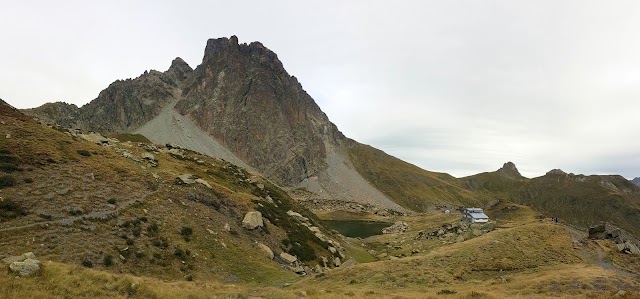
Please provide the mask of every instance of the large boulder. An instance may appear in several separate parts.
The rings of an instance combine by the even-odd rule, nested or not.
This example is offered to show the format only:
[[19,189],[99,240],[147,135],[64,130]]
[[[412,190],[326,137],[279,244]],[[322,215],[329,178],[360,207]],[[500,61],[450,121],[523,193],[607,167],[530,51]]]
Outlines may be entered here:
[[189,185],[195,183],[196,181],[193,175],[191,174],[182,174],[177,177],[175,182],[179,185]]
[[30,276],[38,273],[40,269],[40,261],[36,259],[29,258],[22,261],[16,261],[11,263],[9,267],[12,272],[21,276]]
[[274,254],[272,250],[267,245],[260,243],[258,243],[258,247],[263,251],[268,258],[272,260],[274,258]]
[[18,256],[13,256],[7,257],[2,260],[5,263],[10,264],[14,262],[21,262],[27,259],[36,259],[36,257],[32,252],[28,252]]
[[251,211],[246,214],[242,222],[242,226],[247,229],[251,229],[249,230],[255,229],[259,227],[263,227],[264,225],[262,217],[262,214],[258,211]]
[[289,254],[285,252],[281,252],[283,253],[280,253],[280,257],[285,261],[291,264],[295,263],[297,261],[297,257]]

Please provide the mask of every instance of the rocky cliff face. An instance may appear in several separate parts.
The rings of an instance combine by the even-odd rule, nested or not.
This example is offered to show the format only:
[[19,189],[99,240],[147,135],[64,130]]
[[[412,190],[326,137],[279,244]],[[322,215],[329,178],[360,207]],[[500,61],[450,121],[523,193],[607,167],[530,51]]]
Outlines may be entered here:
[[134,79],[120,80],[116,81],[100,93],[97,98],[81,108],[77,108],[77,106],[64,103],[49,103],[37,108],[23,110],[26,114],[37,117],[43,121],[51,123],[55,122],[61,126],[108,133],[129,132],[139,127],[156,116],[165,105],[175,99],[180,94],[182,85],[193,71],[181,58],[176,58],[169,69],[165,73],[151,70]]
[[182,114],[191,118],[203,129],[242,159],[271,178],[288,185],[296,184],[313,175],[326,167],[327,148],[324,141],[335,144],[344,137],[320,109],[314,101],[303,89],[297,79],[286,72],[277,55],[258,42],[248,44],[239,44],[236,36],[229,38],[210,39],[207,43],[202,64],[197,67],[183,92],[183,100],[176,105],[176,109]]

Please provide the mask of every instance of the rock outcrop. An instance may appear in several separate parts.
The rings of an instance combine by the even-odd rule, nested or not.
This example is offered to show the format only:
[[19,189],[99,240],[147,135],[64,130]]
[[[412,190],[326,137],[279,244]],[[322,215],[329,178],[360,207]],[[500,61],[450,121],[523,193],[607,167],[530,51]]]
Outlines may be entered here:
[[382,233],[385,234],[389,234],[402,233],[408,230],[409,228],[408,224],[406,222],[402,221],[397,221],[392,225],[388,227],[382,229]]
[[247,213],[243,219],[242,224],[244,228],[251,230],[255,229],[259,227],[263,227],[264,225],[262,217],[262,214],[258,211],[252,211]]
[[28,252],[19,256],[14,256],[3,259],[3,263],[4,262],[9,264],[9,269],[11,272],[20,276],[29,276],[37,274],[40,270],[41,263],[32,252]]
[[325,139],[332,144],[344,137],[330,121],[313,100],[302,88],[297,79],[286,72],[277,55],[258,42],[248,44],[238,44],[238,39],[234,35],[230,38],[208,39],[202,64],[197,67],[183,92],[184,99],[175,106],[178,111],[192,119],[204,130],[246,162],[278,182],[293,186],[326,167],[327,150],[325,146]]
[[589,227],[589,239],[603,239],[612,240],[616,245],[617,251],[629,254],[640,255],[640,241],[627,232],[609,223],[602,223]]
[[519,172],[516,166],[513,162],[506,162],[508,163],[504,163],[503,167],[501,168],[497,171],[500,175],[511,178],[517,179],[522,178],[522,176]]
[[46,123],[54,123],[64,127],[107,133],[124,133],[131,132],[156,116],[164,106],[180,95],[180,88],[192,72],[191,68],[180,58],[176,58],[166,72],[161,72],[153,70],[145,72],[135,79],[117,80],[99,94],[97,98],[80,108],[74,105],[63,103],[49,103],[36,108],[23,110],[24,113],[35,117]]

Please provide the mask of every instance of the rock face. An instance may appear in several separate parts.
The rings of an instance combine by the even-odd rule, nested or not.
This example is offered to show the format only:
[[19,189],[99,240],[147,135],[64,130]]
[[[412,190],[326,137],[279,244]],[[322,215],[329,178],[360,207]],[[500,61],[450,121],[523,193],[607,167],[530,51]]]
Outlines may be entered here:
[[251,211],[246,214],[242,222],[242,226],[250,230],[255,229],[259,227],[263,227],[264,226],[263,222],[262,215],[259,211]]
[[291,264],[295,263],[297,261],[297,257],[296,257],[285,252],[281,252],[283,253],[280,253],[280,257],[285,261]]
[[178,111],[194,120],[203,129],[250,165],[263,172],[280,183],[289,185],[296,184],[313,175],[326,166],[325,159],[327,155],[324,140],[334,143],[343,136],[305,91],[295,77],[289,75],[275,53],[271,51],[258,42],[248,44],[239,44],[236,36],[229,38],[210,39],[207,43],[202,64],[197,67],[183,92],[184,99],[175,106]]
[[640,186],[640,177],[637,177],[632,180],[630,181],[633,183],[638,186]]
[[609,223],[602,223],[589,227],[589,239],[606,239],[614,241],[618,250],[618,251],[629,254],[640,255],[640,241],[627,232]]
[[65,103],[49,103],[37,108],[22,111],[47,123],[54,123],[66,127],[106,133],[131,132],[156,116],[164,106],[180,95],[180,88],[192,71],[190,67],[180,58],[176,58],[165,73],[152,70],[143,74],[135,79],[117,80],[99,94],[97,98],[81,108]]
[[502,175],[507,177],[514,178],[522,178],[522,176],[519,172],[516,166],[513,162],[508,162],[504,164],[502,168],[500,168],[497,172]]

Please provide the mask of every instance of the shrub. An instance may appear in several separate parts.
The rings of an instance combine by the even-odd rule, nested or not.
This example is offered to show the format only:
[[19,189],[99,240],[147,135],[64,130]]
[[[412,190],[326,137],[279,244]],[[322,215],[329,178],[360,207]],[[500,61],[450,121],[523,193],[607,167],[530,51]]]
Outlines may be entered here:
[[127,237],[126,242],[126,244],[130,246],[134,244],[134,240],[132,239],[128,239]]
[[16,156],[11,155],[7,154],[0,154],[0,163],[16,164],[19,162],[19,158]]
[[48,214],[41,214],[43,213],[37,215],[42,218],[47,220],[51,220],[52,219],[52,215]]
[[156,223],[152,223],[154,224],[149,225],[146,229],[149,235],[155,235],[159,232],[159,228],[157,224]]
[[188,227],[182,227],[180,233],[183,237],[186,242],[190,241],[191,237],[193,233],[193,232],[192,228]]
[[9,163],[0,163],[0,170],[1,170],[8,173],[12,172],[19,171],[21,170],[17,164]]
[[93,268],[93,264],[90,260],[86,259],[85,259],[81,262],[84,267],[89,268]]
[[4,200],[0,202],[0,220],[12,219],[17,217],[20,216],[24,216],[28,214],[26,210],[23,207],[11,200]]
[[175,256],[182,259],[186,256],[185,255],[184,251],[180,248],[176,248],[174,252],[174,256]]
[[116,203],[116,199],[115,198],[111,198],[107,200],[107,203],[111,204],[115,204]]
[[141,233],[141,228],[138,226],[137,226],[132,229],[132,233],[135,237],[139,237]]
[[452,295],[457,293],[456,291],[445,289],[443,289],[439,291],[436,293],[439,295]]
[[24,182],[29,184],[32,183],[33,183],[33,179],[31,178],[26,178],[25,177]]
[[82,156],[89,157],[91,156],[91,153],[89,151],[85,150],[77,150],[77,153]]
[[17,181],[16,180],[13,176],[9,175],[2,175],[4,176],[0,176],[0,188],[13,186],[16,185]]
[[103,263],[105,267],[111,267],[109,266],[113,265],[113,257],[110,255],[106,255],[103,259]]

